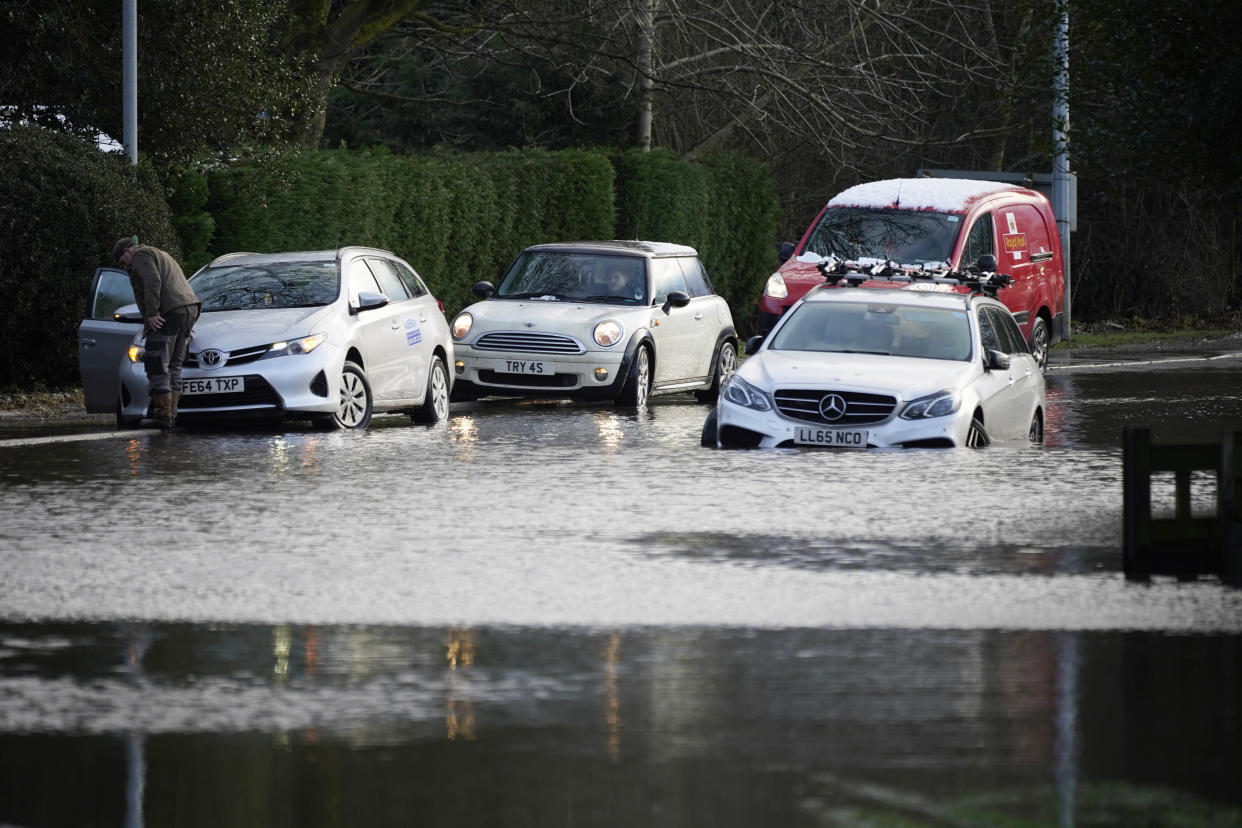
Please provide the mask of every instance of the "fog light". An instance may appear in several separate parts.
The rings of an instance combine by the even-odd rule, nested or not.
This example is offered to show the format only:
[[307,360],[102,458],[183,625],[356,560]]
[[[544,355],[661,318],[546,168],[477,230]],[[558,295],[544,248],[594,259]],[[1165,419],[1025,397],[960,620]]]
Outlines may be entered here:
[[603,382],[607,380],[609,372],[606,368],[600,367],[594,369],[594,375],[597,381]]
[[465,366],[464,361],[460,360],[456,360],[454,364],[455,372],[458,374],[463,374],[465,370]]

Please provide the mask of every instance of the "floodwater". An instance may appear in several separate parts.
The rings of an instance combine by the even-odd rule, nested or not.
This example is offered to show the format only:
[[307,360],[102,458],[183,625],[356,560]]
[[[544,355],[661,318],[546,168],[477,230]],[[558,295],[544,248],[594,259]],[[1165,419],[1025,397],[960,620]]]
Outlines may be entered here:
[[[660,398],[643,413],[572,404],[491,402],[455,407],[450,422],[432,429],[381,416],[367,432],[323,434],[295,428],[110,436],[94,440],[0,445],[0,826],[247,826],[356,825],[530,826],[1121,825],[1242,825],[1242,592],[1209,579],[1128,584],[1121,575],[1121,428],[1151,425],[1159,438],[1208,437],[1242,427],[1242,358],[1052,372],[1048,381],[1047,445],[947,451],[712,451],[697,446],[705,408],[686,397]],[[1212,509],[1214,487],[1196,479],[1194,510]]]

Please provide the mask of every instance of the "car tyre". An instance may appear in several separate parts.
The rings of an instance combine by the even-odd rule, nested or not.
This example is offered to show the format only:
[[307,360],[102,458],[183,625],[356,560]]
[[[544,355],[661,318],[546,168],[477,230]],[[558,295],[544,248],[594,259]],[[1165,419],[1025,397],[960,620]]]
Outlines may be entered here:
[[717,409],[713,409],[708,415],[703,425],[701,433],[701,447],[716,448],[718,439],[718,414]]
[[736,346],[732,341],[727,341],[722,344],[715,363],[712,384],[708,389],[695,392],[695,396],[700,402],[713,403],[717,401],[722,386],[736,368],[737,362],[737,353]]
[[1047,323],[1043,317],[1037,316],[1032,324],[1029,339],[1029,347],[1038,364],[1041,371],[1046,369],[1050,344],[1050,336]]
[[140,420],[140,418],[128,417],[124,415],[123,401],[118,394],[115,410],[116,426],[119,429],[128,429],[134,427]]
[[640,345],[636,352],[630,373],[617,400],[618,405],[630,407],[645,407],[649,398],[651,385],[651,359],[649,349],[644,345]]
[[432,360],[429,368],[424,403],[411,414],[411,419],[415,422],[429,425],[441,422],[447,419],[449,410],[449,383],[447,370],[442,359],[437,355]]
[[340,393],[338,409],[333,415],[333,422],[337,428],[350,429],[358,429],[367,427],[372,414],[373,404],[372,392],[361,366],[351,361],[346,361],[343,366],[340,384]]
[[1036,445],[1042,445],[1044,442],[1044,425],[1041,411],[1037,410],[1034,414],[1028,432],[1028,439],[1031,444]]
[[972,418],[966,437],[966,446],[974,449],[987,447],[991,441],[982,421],[977,418]]

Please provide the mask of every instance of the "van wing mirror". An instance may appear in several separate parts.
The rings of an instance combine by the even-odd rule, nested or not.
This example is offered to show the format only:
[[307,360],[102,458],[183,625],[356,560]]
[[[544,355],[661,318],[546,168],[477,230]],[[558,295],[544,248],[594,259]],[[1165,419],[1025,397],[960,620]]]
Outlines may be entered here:
[[984,254],[978,260],[976,265],[977,269],[980,273],[993,273],[997,271],[998,265],[996,257],[992,254]]

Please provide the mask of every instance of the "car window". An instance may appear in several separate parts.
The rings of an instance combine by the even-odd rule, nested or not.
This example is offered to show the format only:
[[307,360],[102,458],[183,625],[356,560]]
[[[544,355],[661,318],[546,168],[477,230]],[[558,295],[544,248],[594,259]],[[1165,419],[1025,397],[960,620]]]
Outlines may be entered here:
[[676,258],[656,258],[650,260],[652,276],[653,292],[653,305],[663,305],[669,294],[676,291],[680,291],[689,295],[685,278]]
[[127,272],[115,270],[101,270],[92,308],[90,318],[97,320],[112,320],[117,309],[136,302]]
[[389,264],[394,267],[399,277],[405,285],[410,295],[416,297],[425,295],[430,292],[416,272],[402,262],[393,260],[388,260]]
[[349,291],[349,300],[351,305],[357,307],[359,303],[359,294],[364,292],[377,293],[384,293],[375,277],[362,258],[358,258],[350,261],[347,268]]
[[996,307],[989,306],[984,309],[991,318],[999,339],[1004,346],[1005,352],[1009,354],[1029,353],[1029,348],[1011,313]]
[[990,308],[983,307],[978,314],[978,321],[980,330],[981,346],[985,352],[995,350],[1008,353],[996,332],[992,316],[987,312]]
[[971,228],[964,247],[959,264],[960,268],[974,266],[982,255],[995,255],[995,250],[991,214],[985,212],[979,217]]
[[948,261],[960,227],[960,215],[925,211],[849,207],[834,207],[826,209],[808,239],[804,251],[827,257],[831,255],[849,261],[864,259],[892,260],[902,264],[916,264],[943,263]]
[[377,280],[383,292],[391,302],[399,302],[409,298],[409,293],[393,266],[386,260],[378,258],[368,258],[366,262]]
[[339,294],[339,277],[336,261],[267,262],[206,267],[191,276],[189,281],[201,303],[203,312],[235,310],[256,310],[320,306],[335,302]]
[[968,317],[962,309],[913,307],[883,302],[866,303],[856,302],[805,302],[791,310],[785,323],[774,333],[769,347],[776,350],[792,350],[853,353],[871,353],[932,359],[965,360],[970,358],[971,349]]
[[713,295],[714,291],[703,267],[700,260],[696,257],[682,257],[677,260],[681,268],[685,282],[688,288],[688,292],[691,297],[697,297]]

